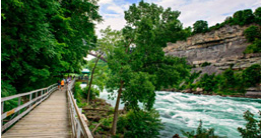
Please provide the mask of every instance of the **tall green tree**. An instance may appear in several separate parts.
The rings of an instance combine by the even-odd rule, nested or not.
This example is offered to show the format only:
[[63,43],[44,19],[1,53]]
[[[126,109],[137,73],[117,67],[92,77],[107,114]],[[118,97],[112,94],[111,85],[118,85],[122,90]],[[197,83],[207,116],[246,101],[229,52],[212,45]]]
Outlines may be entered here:
[[80,0],[64,0],[60,1],[48,0],[32,0],[28,1],[24,0],[3,0],[1,4],[2,10],[1,18],[2,22],[1,26],[2,30],[1,34],[2,42],[1,52],[2,75],[1,80],[14,87],[20,93],[32,90],[38,88],[44,87],[57,81],[57,77],[61,76],[64,72],[79,72],[81,67],[85,63],[83,58],[87,53],[92,44],[96,42],[96,38],[94,29],[95,21],[101,21],[101,17],[98,13],[98,7],[96,1]]
[[[130,109],[137,111],[141,110],[138,103],[142,103],[144,107],[144,110],[149,111],[152,109],[155,99],[155,90],[174,85],[180,82],[180,78],[185,77],[189,72],[187,68],[186,61],[185,59],[165,57],[162,47],[166,46],[166,43],[174,38],[178,40],[180,38],[175,38],[173,35],[176,35],[182,31],[182,27],[178,19],[177,19],[180,13],[177,11],[173,11],[170,9],[165,10],[161,7],[155,4],[151,4],[141,1],[138,5],[134,4],[130,7],[128,11],[125,11],[125,19],[127,24],[122,31],[124,37],[113,51],[108,60],[108,64],[112,72],[110,79],[107,85],[108,90],[113,93],[113,90],[118,90],[117,100],[115,108],[114,118],[112,128],[112,134],[116,134],[116,130],[118,115],[118,110],[120,98],[122,98],[123,103]],[[174,32],[172,35],[168,36],[169,35],[167,30]],[[166,40],[162,38],[166,36]]]

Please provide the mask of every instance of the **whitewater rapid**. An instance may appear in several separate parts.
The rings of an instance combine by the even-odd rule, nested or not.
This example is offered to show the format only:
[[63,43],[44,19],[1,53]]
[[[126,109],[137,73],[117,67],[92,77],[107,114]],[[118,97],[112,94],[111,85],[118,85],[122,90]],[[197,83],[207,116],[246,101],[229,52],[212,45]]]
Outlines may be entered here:
[[[238,127],[243,127],[247,123],[243,118],[243,113],[248,110],[249,110],[257,116],[259,110],[261,110],[261,99],[237,98],[229,97],[213,96],[199,95],[187,94],[175,92],[156,91],[156,101],[154,105],[154,108],[159,111],[161,117],[160,117],[164,125],[164,129],[159,132],[161,133],[160,137],[169,138],[176,134],[182,136],[181,130],[188,131],[196,130],[199,124],[199,121],[202,120],[204,128],[215,128],[215,134],[220,136],[224,136],[232,138],[238,138],[241,136],[237,130]],[[104,99],[113,106],[115,106],[116,99],[112,100],[108,99],[108,91],[104,91],[100,93],[100,98]],[[123,109],[123,104],[120,104],[120,109]]]

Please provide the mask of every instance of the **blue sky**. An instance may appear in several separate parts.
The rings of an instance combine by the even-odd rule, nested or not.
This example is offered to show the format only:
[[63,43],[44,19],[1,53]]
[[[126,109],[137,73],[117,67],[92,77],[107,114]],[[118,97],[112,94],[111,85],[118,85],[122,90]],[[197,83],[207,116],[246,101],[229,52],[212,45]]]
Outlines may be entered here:
[[[223,22],[227,16],[231,16],[236,11],[244,9],[251,9],[254,11],[257,7],[261,7],[261,0],[143,0],[146,2],[152,3],[152,2],[162,6],[165,8],[171,7],[173,11],[174,10],[182,11],[180,16],[179,19],[183,24],[183,27],[192,26],[195,21],[200,20],[204,20],[208,21],[209,26],[215,25],[217,23]],[[100,38],[99,30],[105,28],[110,25],[114,29],[119,30],[124,27],[125,23],[124,16],[124,11],[128,10],[129,6],[133,3],[137,3],[141,0],[100,0],[98,3],[100,7],[99,12],[103,16],[104,22],[97,25],[96,32]]]

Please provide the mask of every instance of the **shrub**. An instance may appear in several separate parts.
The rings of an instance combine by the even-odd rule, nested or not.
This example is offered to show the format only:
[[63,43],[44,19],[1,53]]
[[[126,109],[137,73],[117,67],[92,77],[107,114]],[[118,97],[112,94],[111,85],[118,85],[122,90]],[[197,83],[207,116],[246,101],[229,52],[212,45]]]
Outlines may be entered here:
[[204,62],[201,66],[201,67],[205,67],[210,65],[212,64],[208,62]]
[[204,33],[208,31],[208,25],[207,21],[199,20],[200,21],[196,21],[193,25],[193,34],[200,33]]
[[[99,89],[92,87],[90,93],[90,100],[94,100],[95,98],[99,96],[100,92]],[[85,92],[86,97],[84,98],[87,98],[88,87],[84,88],[83,92]]]
[[245,54],[252,53],[257,53],[261,52],[261,40],[257,40],[257,39],[252,43],[254,44],[249,45],[243,53]]
[[123,133],[125,138],[154,138],[158,136],[159,134],[159,130],[162,129],[162,125],[160,120],[159,117],[160,116],[158,112],[156,110],[146,111],[142,110],[136,111],[130,110],[127,114],[120,117],[119,117],[117,125],[117,128],[118,132]]
[[243,71],[243,76],[246,86],[249,87],[257,86],[258,88],[260,81],[261,83],[261,65],[257,64],[254,64]]
[[200,123],[195,133],[195,131],[188,132],[184,132],[182,129],[182,134],[187,137],[190,138],[222,138],[214,134],[214,128],[206,129],[202,127],[202,122],[200,119]]
[[261,138],[261,113],[259,110],[259,120],[258,120],[254,118],[254,114],[250,113],[252,112],[246,111],[244,114],[244,118],[247,122],[246,127],[245,125],[245,129],[240,127],[239,126],[238,131],[242,134],[240,135],[244,138]]
[[217,83],[218,83],[215,78],[215,74],[210,75],[206,74],[204,74],[202,78],[200,80],[198,84],[199,87],[204,88],[202,89],[208,93],[213,91],[217,89]]
[[261,38],[261,32],[259,28],[259,27],[253,25],[249,26],[246,30],[245,28],[244,34],[246,38],[249,42],[253,42],[256,38],[259,39],[257,38]]

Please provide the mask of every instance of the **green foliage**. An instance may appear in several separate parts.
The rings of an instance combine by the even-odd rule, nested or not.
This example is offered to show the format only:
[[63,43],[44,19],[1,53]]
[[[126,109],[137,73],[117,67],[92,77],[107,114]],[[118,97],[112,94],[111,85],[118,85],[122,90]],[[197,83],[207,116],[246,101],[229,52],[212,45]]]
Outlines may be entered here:
[[104,118],[99,121],[102,123],[103,127],[104,126],[108,128],[110,128],[112,126],[113,118],[114,117],[110,117],[108,118]]
[[[93,100],[100,95],[100,90],[97,88],[92,87],[90,93],[90,100]],[[85,97],[86,99],[87,95],[88,88],[86,86],[86,89],[85,87],[83,91],[86,96]]]
[[127,25],[122,30],[122,40],[118,40],[112,53],[108,57],[108,65],[111,71],[110,78],[106,86],[109,92],[114,93],[114,90],[118,90],[123,83],[122,102],[132,109],[140,109],[137,102],[143,103],[146,110],[150,110],[154,104],[155,98],[155,90],[159,90],[164,87],[172,86],[179,83],[183,77],[186,77],[189,73],[188,65],[186,64],[186,60],[182,58],[176,58],[164,56],[164,53],[162,49],[168,41],[175,41],[173,38],[177,39],[178,33],[183,29],[178,19],[179,13],[178,11],[173,11],[169,8],[165,10],[161,7],[155,4],[151,4],[141,1],[138,5],[134,4],[130,7],[128,11],[125,11],[125,18]]
[[[11,85],[7,82],[5,81],[1,81],[1,97],[4,98],[2,97],[7,97],[13,95],[17,94],[16,93],[16,89]],[[4,104],[4,112],[8,111],[18,106],[18,99],[11,99],[13,100],[5,101]]]
[[249,42],[252,42],[256,39],[260,39],[261,37],[261,31],[258,26],[251,25],[251,26],[246,29],[245,28],[244,34],[246,38]]
[[86,92],[85,94],[80,86],[81,82],[76,82],[74,86],[74,97],[76,100],[78,106],[81,107],[85,106],[86,104],[87,103],[82,103],[83,99],[86,98]]
[[44,87],[57,82],[58,79],[63,77],[63,73],[74,72],[80,72],[81,68],[85,63],[83,57],[85,56],[92,44],[96,42],[96,38],[94,30],[94,22],[101,20],[101,16],[98,13],[98,7],[96,1],[78,0],[71,1],[65,0],[61,1],[45,0],[32,0],[28,1],[24,0],[3,0],[1,4],[2,9],[1,38],[1,62],[2,66],[1,73],[1,79],[16,89],[18,93],[25,92]]
[[159,134],[159,130],[162,129],[162,125],[159,118],[159,113],[156,111],[155,110],[147,111],[140,110],[140,111],[133,112],[135,111],[129,111],[127,114],[120,117],[119,118],[117,125],[117,131],[121,133],[124,133],[124,137],[127,138],[156,138]]
[[236,73],[230,68],[226,70],[224,71],[226,72],[224,72],[219,80],[219,91],[223,93],[224,94],[228,94],[245,93],[245,86],[243,78],[241,73]]
[[237,25],[243,26],[244,25],[252,23],[255,21],[255,17],[251,9],[245,9],[247,10],[243,10],[237,11],[235,14],[234,12],[232,24]]
[[195,131],[187,132],[182,131],[183,135],[187,137],[188,138],[222,138],[214,134],[214,128],[206,129],[202,127],[202,122],[200,119],[200,123],[196,131],[195,133]]
[[198,86],[208,93],[217,90],[218,84],[218,82],[215,78],[215,74],[210,75],[206,74],[204,74],[198,83]]
[[185,78],[183,86],[180,87],[179,90],[187,89],[191,89],[195,87],[197,87],[193,84],[196,79],[200,76],[201,72],[201,71],[197,72],[190,73],[190,75]]
[[204,33],[208,31],[208,25],[207,21],[199,20],[200,21],[196,21],[193,25],[193,34],[202,33]]
[[252,44],[248,46],[244,52],[245,53],[257,53],[261,52],[261,31],[259,27],[257,26],[251,25],[253,26],[248,27],[244,32],[244,34],[246,38],[249,41],[247,42],[252,42]]
[[244,138],[261,138],[261,113],[259,110],[259,120],[254,118],[254,113],[253,115],[250,111],[246,111],[244,114],[244,118],[247,122],[247,123],[245,127],[245,129],[240,127],[239,126],[238,131],[242,134],[240,135]]
[[261,25],[261,7],[258,7],[255,11],[254,13],[255,17],[256,22],[255,20],[255,22],[260,25]]
[[214,26],[210,27],[209,30],[215,30],[225,26],[226,25],[241,25],[239,26],[248,25],[254,23],[256,23],[260,25],[261,25],[261,7],[259,7],[255,10],[254,14],[251,9],[242,10],[238,11],[233,14],[233,17],[227,17],[224,22],[220,23],[218,23]]
[[259,64],[255,64],[251,66],[244,70],[242,74],[243,74],[243,78],[245,82],[247,87],[253,87],[255,85],[258,87],[261,82],[261,65]]
[[[92,84],[97,86],[100,91],[102,91],[103,90],[108,79],[108,75],[110,71],[109,70],[107,63],[101,60],[99,60],[95,69],[95,71],[93,77],[93,82]],[[88,61],[88,63],[86,67],[87,67],[91,72],[95,64],[95,62],[97,58],[95,58],[90,61]]]
[[201,64],[201,67],[205,67],[211,65],[211,63],[207,62],[203,62],[205,63]]
[[252,43],[254,44],[249,45],[243,53],[247,54],[250,53],[260,53],[261,51],[261,39],[257,39]]

